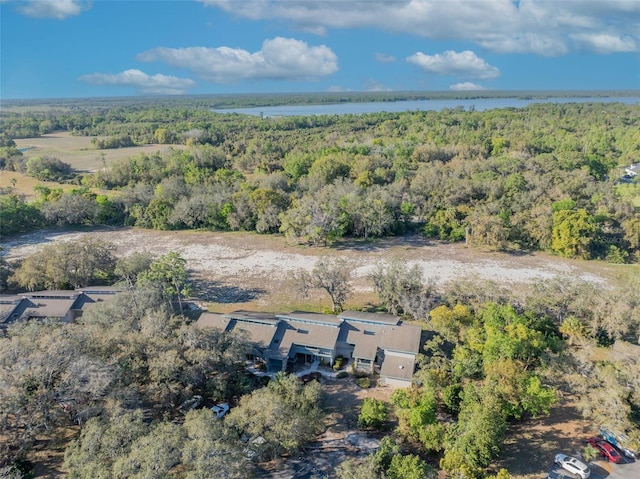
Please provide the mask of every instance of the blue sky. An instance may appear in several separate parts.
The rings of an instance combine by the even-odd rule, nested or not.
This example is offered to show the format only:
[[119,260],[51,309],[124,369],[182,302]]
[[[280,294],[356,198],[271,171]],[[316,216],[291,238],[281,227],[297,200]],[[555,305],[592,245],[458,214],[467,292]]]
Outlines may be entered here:
[[640,89],[640,0],[178,0],[168,1],[92,0],[0,0],[0,95],[1,99],[102,97],[107,96],[342,91]]

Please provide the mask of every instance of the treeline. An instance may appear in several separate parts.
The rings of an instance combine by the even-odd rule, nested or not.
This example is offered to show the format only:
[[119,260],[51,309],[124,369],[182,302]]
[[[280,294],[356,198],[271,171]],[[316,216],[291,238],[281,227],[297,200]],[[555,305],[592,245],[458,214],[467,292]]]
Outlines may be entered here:
[[[201,228],[215,230],[241,230],[284,234],[296,240],[324,244],[344,237],[373,238],[419,229],[431,237],[492,249],[548,250],[568,257],[605,258],[614,262],[634,261],[640,248],[640,217],[633,206],[634,184],[621,189],[615,182],[622,174],[621,166],[637,161],[640,145],[637,133],[640,120],[640,108],[631,104],[536,104],[522,109],[506,109],[481,112],[457,110],[265,119],[236,115],[221,115],[199,109],[117,108],[89,116],[77,112],[56,116],[57,126],[81,134],[112,135],[115,147],[124,136],[134,142],[186,144],[189,148],[150,155],[138,154],[83,178],[84,186],[114,191],[99,201],[108,201],[113,217],[95,205],[98,197],[85,189],[41,199],[49,210],[67,211],[66,202],[86,202],[86,215],[72,222],[123,224],[156,229]],[[48,220],[65,224],[64,215],[49,213]]]
[[639,94],[638,90],[565,90],[551,91],[529,90],[513,91],[488,90],[486,91],[378,91],[344,92],[312,92],[298,93],[238,94],[197,95],[154,97],[90,98],[33,100],[28,99],[16,100],[0,100],[0,104],[7,112],[16,107],[29,111],[57,109],[56,110],[108,109],[122,106],[151,107],[160,105],[172,108],[188,107],[199,108],[238,108],[285,105],[307,105],[366,102],[387,102],[402,101],[510,98],[547,100],[551,98],[602,98],[635,97]]

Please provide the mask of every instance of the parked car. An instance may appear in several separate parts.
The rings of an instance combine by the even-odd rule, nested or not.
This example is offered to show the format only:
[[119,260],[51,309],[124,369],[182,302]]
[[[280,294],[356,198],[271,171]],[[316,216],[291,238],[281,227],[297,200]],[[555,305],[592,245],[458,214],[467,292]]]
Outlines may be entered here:
[[572,473],[578,475],[582,479],[587,479],[590,475],[591,472],[588,466],[576,458],[562,454],[557,454],[555,457],[555,464]]
[[587,440],[588,443],[599,451],[602,456],[606,458],[609,462],[618,463],[624,462],[624,460],[620,454],[610,443],[599,437],[592,437]]
[[606,428],[601,426],[600,429],[600,436],[608,442],[614,446],[618,447],[624,454],[626,456],[632,459],[638,459],[638,451],[631,449],[628,445],[629,438],[623,434],[616,433]]
[[214,414],[216,419],[220,419],[221,418],[229,411],[230,407],[228,403],[219,403],[210,408],[213,412]]

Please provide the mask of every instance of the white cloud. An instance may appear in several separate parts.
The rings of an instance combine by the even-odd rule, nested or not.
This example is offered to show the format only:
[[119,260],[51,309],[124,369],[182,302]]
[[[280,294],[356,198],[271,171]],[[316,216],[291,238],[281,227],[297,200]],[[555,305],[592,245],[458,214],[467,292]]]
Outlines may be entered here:
[[216,83],[232,83],[241,80],[311,80],[330,75],[338,70],[337,58],[330,48],[323,45],[317,46],[310,46],[305,42],[294,39],[276,38],[264,41],[260,51],[252,53],[245,50],[226,47],[211,48],[207,47],[170,48],[160,47],[139,54],[137,58],[142,61],[162,61],[172,66],[189,69],[196,75],[208,81]]
[[460,82],[462,83],[458,83],[450,85],[449,89],[455,91],[469,91],[486,90],[486,88],[480,85],[472,83],[473,82]]
[[149,75],[137,69],[132,69],[116,74],[112,74],[96,73],[83,76],[79,80],[95,85],[131,86],[135,88],[140,94],[157,95],[178,95],[186,93],[188,89],[194,86],[195,82],[191,79],[174,77],[161,74]]
[[488,80],[496,78],[500,75],[499,69],[490,65],[484,60],[480,58],[473,52],[468,50],[459,52],[448,50],[441,54],[429,55],[419,52],[406,58],[407,61],[416,65],[424,72],[430,74],[459,77],[465,79],[481,79]]
[[[287,19],[298,29],[325,35],[328,28],[352,28],[367,27],[396,32],[402,32],[433,39],[470,41],[496,52],[533,53],[546,56],[562,55],[574,49],[588,49],[597,53],[640,51],[640,1],[636,0],[441,0],[344,0],[340,1],[330,0],[198,0],[203,4],[251,19]],[[584,37],[596,39],[603,34],[619,41],[608,41],[604,49],[601,41],[585,41]]]
[[604,54],[618,52],[634,52],[638,50],[638,42],[630,36],[621,37],[604,33],[598,34],[586,34],[580,34],[572,35],[571,38],[576,45],[584,49]]
[[376,61],[383,63],[392,63],[396,61],[396,57],[382,53],[375,53],[375,57]]
[[71,16],[79,15],[83,10],[90,8],[90,3],[83,0],[28,0],[18,5],[18,10],[25,15],[38,18],[51,18],[61,20]]
[[375,80],[366,80],[364,90],[367,91],[393,91],[392,89],[385,86],[381,83]]
[[330,86],[328,89],[329,92],[349,92],[353,90],[349,88],[340,87],[342,86],[332,85],[334,86]]

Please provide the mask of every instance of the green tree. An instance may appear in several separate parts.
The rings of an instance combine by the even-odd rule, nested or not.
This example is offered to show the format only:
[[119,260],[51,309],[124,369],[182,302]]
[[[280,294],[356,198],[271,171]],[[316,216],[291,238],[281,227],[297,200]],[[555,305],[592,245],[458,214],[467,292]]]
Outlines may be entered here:
[[372,282],[381,304],[392,314],[399,314],[403,313],[412,314],[419,317],[431,302],[432,285],[425,285],[422,272],[418,266],[408,267],[405,261],[399,258],[393,258],[392,260],[379,264],[369,278]]
[[10,194],[12,195],[0,195],[0,239],[3,240],[7,237],[19,233],[23,233],[35,229],[43,224],[43,219],[37,206],[33,204],[27,203],[21,196]]
[[380,429],[387,417],[387,409],[386,405],[383,401],[372,398],[364,398],[358,419],[359,428],[369,428]]
[[237,440],[233,435],[233,431],[226,427],[223,422],[216,419],[211,410],[205,408],[192,410],[187,413],[183,427],[186,435],[186,439],[182,452],[182,464],[187,468],[186,479],[224,478],[229,479],[247,479],[252,477],[249,461],[243,453]]
[[499,470],[497,474],[489,476],[487,476],[487,479],[511,479],[511,476],[507,470],[503,468]]
[[113,477],[120,478],[151,479],[161,479],[170,477],[169,471],[181,461],[181,451],[184,441],[183,428],[171,422],[161,422],[151,426],[145,434],[137,438],[131,444],[129,453],[125,456],[118,458],[113,465]]
[[154,260],[152,254],[145,252],[134,252],[131,255],[119,258],[116,263],[114,271],[114,274],[127,284],[127,285],[131,290],[137,283],[138,275],[148,270],[153,262]]
[[151,285],[160,289],[167,300],[177,299],[180,313],[184,315],[183,304],[184,298],[192,295],[192,288],[188,278],[188,272],[186,268],[186,261],[178,252],[172,252],[161,256],[151,263],[148,269],[142,272],[138,275],[138,281],[143,285]]
[[280,373],[271,380],[267,386],[242,397],[238,406],[232,409],[228,415],[226,421],[230,426],[234,427],[241,433],[245,433],[253,438],[260,437],[264,438],[264,448],[265,454],[275,457],[283,452],[295,452],[306,443],[314,439],[322,427],[322,420],[323,414],[318,405],[321,392],[320,384],[314,381],[305,385],[294,376]]
[[435,471],[416,455],[394,455],[388,470],[387,471],[387,475],[389,479],[434,479],[438,476]]
[[443,427],[438,423],[436,418],[437,398],[434,391],[428,388],[412,388],[410,389],[394,391],[391,398],[393,403],[396,407],[396,414],[399,420],[399,431],[404,435],[412,439],[420,441],[426,448],[434,451],[438,451],[442,449],[442,437],[444,433]]
[[578,340],[584,340],[587,336],[587,329],[581,320],[574,316],[569,316],[563,320],[559,328],[559,332],[568,338],[569,344],[572,345]]
[[382,438],[380,442],[380,448],[374,453],[375,462],[379,470],[386,472],[390,466],[392,458],[400,454],[400,448],[393,437],[387,435]]
[[579,209],[575,210],[562,210],[553,212],[553,224],[551,249],[563,256],[589,259],[592,255],[592,250],[597,229],[593,216],[584,209]]
[[114,245],[103,241],[89,238],[45,246],[39,251],[26,258],[15,271],[10,280],[20,286],[30,290],[43,289],[61,289],[87,286],[95,282],[104,282],[110,279],[115,266]]
[[582,456],[585,462],[590,462],[599,456],[599,450],[594,447],[590,444],[587,445],[587,446],[583,448],[582,452]]
[[82,194],[82,192],[63,193],[58,199],[52,201],[48,201],[41,205],[41,211],[44,218],[49,222],[54,224],[63,225],[93,224],[98,213],[99,207],[92,194]]
[[148,430],[143,421],[143,416],[141,410],[117,415],[111,418],[94,418],[88,421],[81,430],[80,437],[71,443],[65,452],[65,457],[63,467],[68,473],[69,479],[82,479],[88,477],[92,477],[100,479],[109,479],[113,477],[113,465],[119,458],[126,458],[131,450],[132,446],[137,439],[144,436]]
[[479,473],[483,468],[490,464],[493,458],[498,454],[506,428],[506,421],[503,415],[499,401],[490,394],[488,390],[478,389],[471,383],[465,387],[458,422],[449,429],[446,436],[445,452],[440,464],[445,471],[461,473],[466,475]]
[[460,339],[464,330],[472,324],[474,317],[468,307],[458,303],[452,308],[445,305],[438,306],[432,309],[429,314],[429,320],[434,329],[439,332],[450,340],[455,341]]

